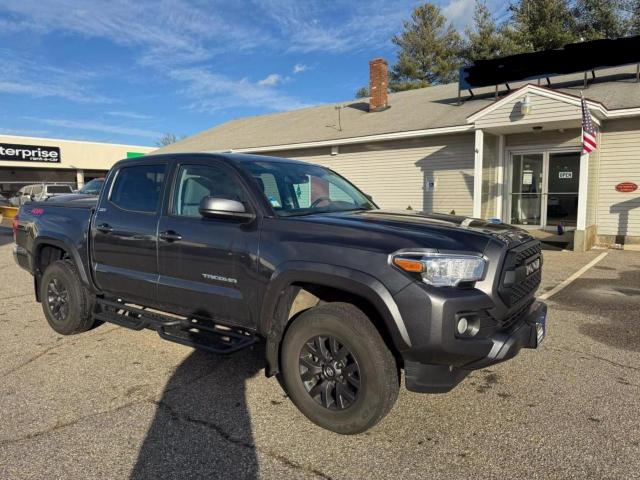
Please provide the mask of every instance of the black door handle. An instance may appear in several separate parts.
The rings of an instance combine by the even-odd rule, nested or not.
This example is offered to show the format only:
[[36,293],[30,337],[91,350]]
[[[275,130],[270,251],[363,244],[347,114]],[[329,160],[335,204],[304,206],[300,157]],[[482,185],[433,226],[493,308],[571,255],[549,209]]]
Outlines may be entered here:
[[106,224],[101,224],[96,227],[97,230],[103,233],[110,233],[114,231],[113,227],[105,223]]
[[166,231],[159,234],[159,238],[166,241],[171,242],[179,241],[182,240],[182,236],[179,234],[171,230],[167,231]]

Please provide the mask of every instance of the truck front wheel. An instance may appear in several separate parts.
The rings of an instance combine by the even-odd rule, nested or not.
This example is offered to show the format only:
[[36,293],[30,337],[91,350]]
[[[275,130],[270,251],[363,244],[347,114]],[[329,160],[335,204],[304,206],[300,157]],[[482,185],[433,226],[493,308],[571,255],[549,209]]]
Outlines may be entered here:
[[310,309],[302,313],[289,327],[284,338],[281,353],[281,369],[285,387],[291,399],[301,412],[317,425],[340,434],[353,434],[360,433],[374,426],[391,410],[397,398],[399,387],[399,373],[395,359],[373,324],[361,310],[348,303],[328,303]]
[[93,299],[90,293],[83,284],[75,266],[70,260],[60,260],[52,263],[46,268],[40,283],[40,296],[45,317],[50,326],[58,333],[65,335],[81,333],[90,329],[94,323],[92,316]]

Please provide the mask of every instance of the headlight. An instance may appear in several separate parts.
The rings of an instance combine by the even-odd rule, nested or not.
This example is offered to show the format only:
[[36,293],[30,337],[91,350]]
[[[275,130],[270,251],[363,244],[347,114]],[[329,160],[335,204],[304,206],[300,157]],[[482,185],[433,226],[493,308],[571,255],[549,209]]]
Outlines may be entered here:
[[428,284],[436,287],[445,286],[456,286],[461,283],[478,281],[483,278],[486,265],[485,259],[480,256],[430,253],[425,255],[407,254],[400,254],[393,256],[392,260],[393,264],[405,271],[412,273],[419,273],[424,281]]

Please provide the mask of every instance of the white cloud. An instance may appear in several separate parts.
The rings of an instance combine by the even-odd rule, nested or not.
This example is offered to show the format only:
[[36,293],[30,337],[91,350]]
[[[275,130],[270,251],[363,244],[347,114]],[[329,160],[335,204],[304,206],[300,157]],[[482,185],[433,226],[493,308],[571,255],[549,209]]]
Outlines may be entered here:
[[[238,106],[257,106],[274,110],[280,110],[303,105],[300,101],[273,89],[287,79],[275,73],[255,83],[246,80],[212,73],[212,66],[205,67],[203,63],[214,64],[217,57],[230,51],[238,52],[273,47],[278,40],[270,33],[271,25],[259,25],[254,16],[246,17],[247,5],[240,7],[228,2],[222,7],[215,2],[203,1],[167,0],[163,1],[97,0],[88,3],[83,0],[59,0],[55,2],[43,2],[39,0],[2,0],[1,10],[8,11],[15,17],[34,27],[34,35],[55,32],[71,33],[89,38],[103,38],[115,44],[134,48],[138,63],[184,85],[182,91],[192,102],[191,107],[206,110],[213,110]],[[18,86],[14,84],[4,89],[12,88],[17,93]],[[29,92],[36,92],[39,86],[31,86]]]
[[127,111],[110,111],[105,113],[108,115],[119,117],[127,118],[135,120],[149,120],[154,118],[152,116],[135,112]]
[[[281,90],[288,77],[273,73],[257,82],[249,81],[240,74],[219,74],[220,59],[232,52],[237,56],[249,52],[316,52],[342,54],[370,49],[386,52],[392,52],[391,36],[399,31],[417,0],[398,0],[391,2],[383,0],[356,1],[348,0],[309,0],[303,3],[296,0],[250,0],[240,3],[217,0],[91,0],[57,0],[53,2],[38,0],[2,0],[0,7],[22,33],[27,31],[36,38],[55,32],[69,35],[72,42],[80,38],[98,38],[130,49],[139,66],[153,69],[149,74],[179,82],[183,86],[180,91],[192,102],[190,107],[207,110],[249,105],[274,110],[293,108],[306,104]],[[74,81],[66,83],[61,76],[58,82],[35,78],[30,82],[16,81],[14,75],[0,79],[0,89],[16,93],[50,95],[77,101],[108,101],[80,82]],[[293,67],[293,73],[299,74],[309,69],[308,65],[300,63]],[[13,29],[3,30],[0,22],[0,37]]]
[[258,81],[257,84],[260,86],[275,86],[283,82],[283,80],[284,80],[282,76],[278,74],[269,74],[268,76],[263,79]]
[[416,2],[412,0],[398,0],[391,2],[380,0],[371,0],[367,2],[338,1],[328,2],[320,0],[301,2],[297,0],[262,0],[259,4],[272,24],[277,26],[288,50],[294,52],[318,52],[341,53],[359,51],[373,46],[382,50],[392,49],[390,38],[401,29],[403,20],[407,19],[412,7]]
[[184,93],[191,99],[190,108],[201,111],[207,111],[211,112],[233,107],[262,107],[270,110],[281,111],[305,107],[309,105],[280,92],[272,86],[256,82],[252,82],[245,78],[238,80],[198,67],[175,69],[172,73],[173,78],[185,83]]
[[37,98],[54,97],[80,103],[108,103],[112,100],[105,96],[95,92],[90,88],[90,83],[95,77],[94,73],[77,69],[70,71],[50,66],[23,58],[19,59],[15,55],[0,49],[0,62],[3,67],[0,71],[0,92],[5,93],[26,95]]
[[[448,0],[443,2],[442,13],[447,19],[458,31],[463,32],[466,27],[472,25],[474,20],[475,0]],[[495,17],[498,23],[504,21],[509,15],[509,3],[502,0],[486,0],[486,4]]]
[[94,0],[89,3],[83,0],[58,0],[54,2],[43,2],[39,0],[3,0],[1,9],[30,19],[28,23],[35,33],[70,32],[91,38],[104,38],[118,45],[141,46],[146,50],[142,58],[149,63],[169,61],[173,64],[206,60],[230,45],[237,51],[257,47],[269,40],[256,28],[251,29],[228,18],[223,18],[217,11],[215,4],[204,3],[196,4],[181,0],[154,1],[150,0]]
[[442,7],[442,12],[449,22],[458,30],[463,31],[465,27],[472,24],[473,20],[475,4],[475,0],[450,0],[447,4]]
[[4,128],[0,128],[0,133],[7,135],[26,136],[44,136],[50,133],[48,130],[38,129],[26,129]]
[[293,70],[292,70],[294,74],[297,74],[302,73],[311,69],[311,67],[307,65],[299,63],[295,65],[294,64]]
[[72,120],[55,118],[23,117],[26,120],[41,123],[46,125],[70,129],[83,130],[122,135],[144,138],[157,139],[161,137],[162,132],[155,131],[138,128],[107,124],[99,122],[94,122],[83,120]]

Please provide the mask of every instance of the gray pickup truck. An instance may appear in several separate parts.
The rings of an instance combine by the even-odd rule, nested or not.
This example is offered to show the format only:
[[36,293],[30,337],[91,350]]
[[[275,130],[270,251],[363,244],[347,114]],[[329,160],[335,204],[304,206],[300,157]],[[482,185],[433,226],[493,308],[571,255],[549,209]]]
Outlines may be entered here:
[[512,358],[523,348],[536,348],[545,336],[546,305],[533,298],[541,280],[541,244],[522,230],[506,225],[452,215],[384,211],[344,178],[324,167],[286,159],[234,154],[180,154],[147,156],[118,162],[109,172],[99,197],[69,202],[35,202],[22,206],[14,223],[16,262],[34,275],[35,294],[51,327],[61,334],[78,334],[106,321],[136,330],[152,328],[164,339],[222,354],[236,352],[259,341],[266,342],[266,375],[279,375],[291,400],[312,421],[337,433],[354,434],[371,428],[389,412],[397,397],[403,369],[408,390],[433,393],[446,392],[455,387],[469,372]]

